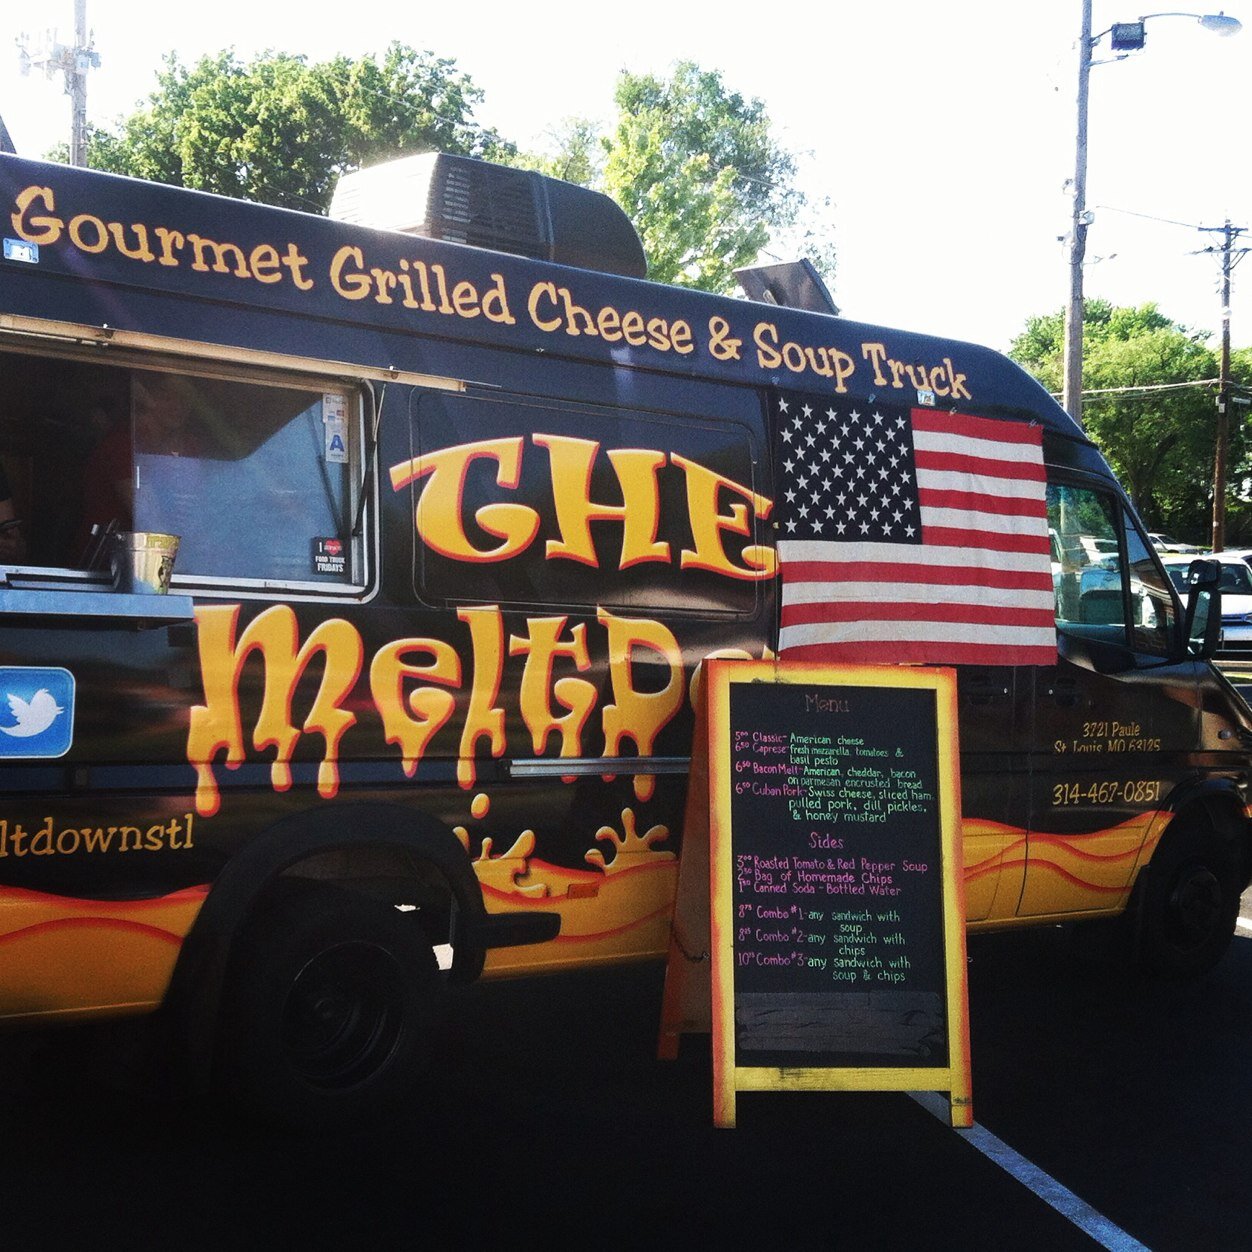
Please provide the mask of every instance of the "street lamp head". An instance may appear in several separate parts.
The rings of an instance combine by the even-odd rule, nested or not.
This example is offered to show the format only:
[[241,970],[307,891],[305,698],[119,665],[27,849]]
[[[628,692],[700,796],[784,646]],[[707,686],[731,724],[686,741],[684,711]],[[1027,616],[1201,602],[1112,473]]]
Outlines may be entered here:
[[1193,18],[1206,30],[1223,37],[1238,34],[1243,24],[1236,18],[1220,12],[1213,14],[1200,14],[1172,11],[1143,15],[1135,22],[1115,23],[1109,30],[1094,37],[1091,41],[1093,48],[1105,34],[1110,34],[1112,51],[1122,53],[1143,50],[1146,40],[1145,23],[1159,17],[1178,17]]
[[1203,28],[1223,37],[1235,35],[1241,30],[1242,24],[1238,19],[1221,13],[1203,15],[1198,18],[1200,24]]

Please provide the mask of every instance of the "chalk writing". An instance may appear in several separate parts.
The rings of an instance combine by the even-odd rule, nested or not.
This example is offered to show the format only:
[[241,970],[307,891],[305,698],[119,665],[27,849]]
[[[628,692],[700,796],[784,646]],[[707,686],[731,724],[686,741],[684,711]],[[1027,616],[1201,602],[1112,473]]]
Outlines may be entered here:
[[738,1050],[764,1054],[766,1064],[813,1064],[813,1053],[834,1054],[844,1063],[889,1065],[946,1064],[938,785],[933,693],[922,689],[808,688],[799,684],[739,684],[730,689],[735,1003]]

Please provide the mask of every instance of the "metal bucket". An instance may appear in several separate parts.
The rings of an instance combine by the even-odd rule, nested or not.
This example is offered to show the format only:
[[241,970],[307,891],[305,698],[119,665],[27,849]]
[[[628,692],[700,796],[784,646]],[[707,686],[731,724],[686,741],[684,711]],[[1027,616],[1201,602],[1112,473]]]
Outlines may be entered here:
[[166,594],[169,589],[171,576],[180,541],[179,536],[153,532],[119,532],[114,535],[110,561],[114,588],[121,592],[141,594]]

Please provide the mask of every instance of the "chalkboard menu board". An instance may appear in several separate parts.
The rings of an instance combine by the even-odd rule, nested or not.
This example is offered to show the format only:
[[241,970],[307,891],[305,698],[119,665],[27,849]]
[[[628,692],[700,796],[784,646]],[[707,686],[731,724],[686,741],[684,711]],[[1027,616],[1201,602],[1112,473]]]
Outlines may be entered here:
[[953,1091],[955,1124],[968,1104],[968,1054],[963,913],[960,907],[954,674],[948,670],[889,667],[822,667],[735,662],[709,665],[715,1067],[733,1119],[733,1089],[840,1087]]

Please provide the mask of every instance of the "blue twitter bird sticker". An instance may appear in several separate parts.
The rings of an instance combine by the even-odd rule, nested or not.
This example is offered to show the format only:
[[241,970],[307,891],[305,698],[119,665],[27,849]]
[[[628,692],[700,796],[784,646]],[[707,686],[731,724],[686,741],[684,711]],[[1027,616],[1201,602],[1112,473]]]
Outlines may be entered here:
[[70,671],[57,667],[0,667],[0,758],[55,758],[67,753],[73,740],[75,681]]

